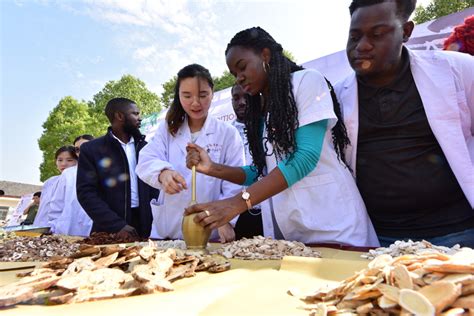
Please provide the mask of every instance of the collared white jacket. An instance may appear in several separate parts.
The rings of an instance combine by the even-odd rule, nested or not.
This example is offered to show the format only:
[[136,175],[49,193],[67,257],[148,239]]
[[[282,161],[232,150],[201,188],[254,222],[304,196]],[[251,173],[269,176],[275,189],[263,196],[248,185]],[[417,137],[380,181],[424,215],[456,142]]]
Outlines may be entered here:
[[[448,162],[470,205],[474,208],[474,91],[474,58],[467,54],[442,51],[412,51],[408,49],[412,74],[422,100],[429,124],[446,157]],[[354,73],[335,85],[335,90],[343,109],[344,120],[351,143],[346,150],[346,160],[356,174],[356,165],[359,117],[358,106],[358,90],[356,77]]]
[[54,176],[47,179],[43,185],[41,193],[40,205],[36,216],[34,220],[33,225],[39,227],[44,227],[48,226],[48,216],[50,209],[50,205],[51,199],[57,186],[60,175],[57,176]]
[[50,206],[50,211],[48,215],[48,223],[53,233],[56,234],[87,237],[90,233],[93,223],[91,219],[86,213],[77,200],[76,186],[77,170],[77,165],[66,169],[61,175],[60,175],[56,189],[51,199]]
[[[299,127],[323,120],[328,121],[322,149],[317,165],[309,174],[285,190],[261,203],[262,211],[263,230],[266,236],[274,236],[274,227],[272,217],[272,211],[279,228],[286,240],[295,240],[307,243],[334,243],[358,246],[379,246],[378,240],[362,199],[350,171],[338,158],[333,145],[331,129],[337,122],[329,89],[322,75],[315,70],[307,69],[292,73],[292,80],[293,92],[298,110]],[[266,168],[270,173],[278,164],[274,154],[266,157]],[[273,152],[271,144],[267,144],[269,152]]]
[[[146,183],[155,188],[160,189],[159,199],[151,202],[153,217],[152,231],[150,237],[161,239],[182,239],[181,225],[184,211],[191,200],[191,185],[192,171],[186,167],[186,145],[191,142],[191,133],[186,119],[174,137],[169,133],[166,121],[162,122],[151,141],[143,148],[140,154],[136,170],[137,175]],[[243,166],[243,143],[237,130],[229,124],[208,116],[195,143],[208,151],[210,157],[214,162],[231,166]],[[198,173],[196,174],[197,202],[202,203],[228,198],[237,194],[242,190],[242,186]],[[160,172],[165,169],[175,170],[183,176],[189,188],[177,194],[166,194],[158,179]],[[232,220],[230,224],[235,224],[237,217]],[[218,236],[215,231],[211,238]]]

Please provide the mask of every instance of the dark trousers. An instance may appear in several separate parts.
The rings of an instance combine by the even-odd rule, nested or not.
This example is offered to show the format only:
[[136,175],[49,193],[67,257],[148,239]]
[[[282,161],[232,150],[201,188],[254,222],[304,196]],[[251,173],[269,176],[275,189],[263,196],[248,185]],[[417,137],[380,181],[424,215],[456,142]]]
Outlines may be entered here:
[[131,223],[128,224],[133,227],[134,227],[138,234],[142,237],[144,237],[143,234],[142,228],[140,224],[140,211],[139,207],[135,207],[137,208],[131,208]]
[[249,211],[245,211],[244,213],[241,213],[234,228],[236,236],[236,240],[240,239],[244,237],[249,238],[260,235],[263,236],[263,229],[261,213],[260,209],[251,209],[249,214]]

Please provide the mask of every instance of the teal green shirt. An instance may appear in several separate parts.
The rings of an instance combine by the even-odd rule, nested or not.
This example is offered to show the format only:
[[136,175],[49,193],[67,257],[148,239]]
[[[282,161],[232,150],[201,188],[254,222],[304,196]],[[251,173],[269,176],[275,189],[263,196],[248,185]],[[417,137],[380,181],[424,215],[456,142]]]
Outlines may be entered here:
[[[322,120],[298,128],[295,133],[295,140],[298,147],[291,158],[287,158],[278,163],[278,167],[282,173],[289,187],[303,178],[316,168],[321,153],[327,126],[327,120]],[[257,181],[257,171],[255,167],[249,166],[242,167],[246,175],[245,186],[249,186]]]

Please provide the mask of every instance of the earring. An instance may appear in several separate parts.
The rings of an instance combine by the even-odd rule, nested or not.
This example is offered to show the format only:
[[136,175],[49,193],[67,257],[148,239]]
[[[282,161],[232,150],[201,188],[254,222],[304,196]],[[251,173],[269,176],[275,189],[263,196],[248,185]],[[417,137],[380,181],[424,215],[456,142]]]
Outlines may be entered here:
[[270,67],[268,63],[265,63],[263,60],[262,62],[262,66],[265,73],[266,73],[270,71]]

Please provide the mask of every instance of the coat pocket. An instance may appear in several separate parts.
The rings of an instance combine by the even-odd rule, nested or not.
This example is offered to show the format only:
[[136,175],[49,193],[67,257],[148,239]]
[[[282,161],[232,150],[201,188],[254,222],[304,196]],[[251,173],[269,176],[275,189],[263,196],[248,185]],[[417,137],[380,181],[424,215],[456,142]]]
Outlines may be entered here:
[[150,238],[163,239],[163,233],[165,228],[166,218],[166,208],[164,204],[159,205],[156,199],[152,199],[150,203],[153,221],[152,219],[152,227],[150,235]]

